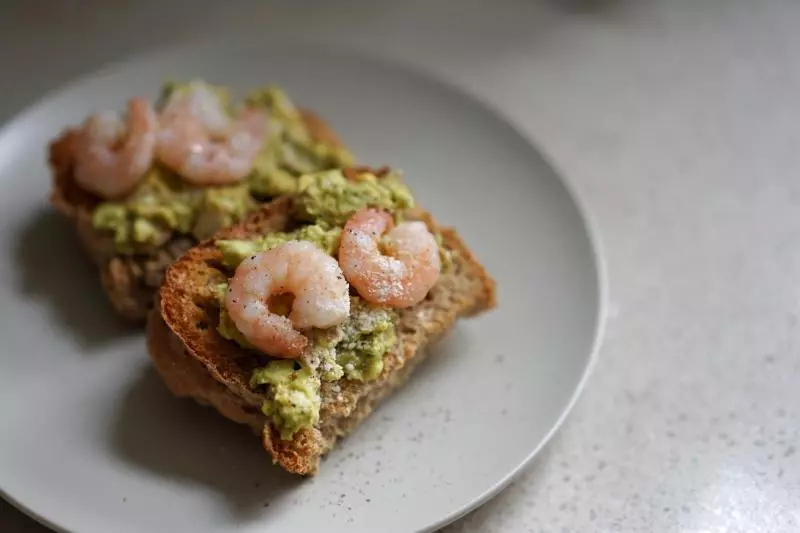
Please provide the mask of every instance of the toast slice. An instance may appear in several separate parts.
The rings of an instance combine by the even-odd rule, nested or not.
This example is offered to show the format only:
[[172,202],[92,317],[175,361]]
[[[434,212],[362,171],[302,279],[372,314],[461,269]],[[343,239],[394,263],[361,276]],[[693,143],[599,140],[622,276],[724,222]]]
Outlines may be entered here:
[[376,380],[365,382],[345,379],[332,383],[323,382],[321,392],[322,403],[319,422],[315,427],[299,429],[290,440],[283,440],[260,409],[267,395],[251,388],[249,382],[252,371],[263,364],[261,357],[222,337],[216,329],[219,313],[217,284],[228,278],[220,268],[221,254],[215,243],[218,239],[241,239],[288,229],[291,224],[292,198],[284,197],[264,206],[241,224],[220,231],[211,239],[191,249],[169,268],[157,299],[157,311],[151,314],[148,325],[148,349],[156,368],[176,396],[193,398],[203,404],[211,405],[229,419],[249,426],[262,437],[263,445],[277,464],[293,474],[310,475],[316,473],[321,457],[363,420],[385,396],[404,382],[425,356],[424,348],[447,332],[458,318],[474,315],[495,306],[495,283],[470,252],[454,229],[438,227],[429,213],[417,212],[413,216],[441,233],[443,246],[450,252],[452,262],[423,301],[412,308],[400,310],[396,327],[397,341],[384,356],[384,368]]
[[[80,242],[99,269],[102,286],[114,308],[125,319],[135,322],[143,322],[153,306],[154,295],[163,280],[167,267],[197,242],[192,236],[175,233],[167,243],[160,247],[133,255],[116,253],[113,237],[109,232],[96,229],[92,223],[92,211],[102,200],[95,195],[81,188],[74,179],[74,145],[77,140],[77,129],[68,129],[49,145],[49,162],[52,170],[53,186],[50,202],[57,210],[68,217],[75,226]],[[307,110],[300,110],[303,121],[312,139],[336,148],[344,148],[343,144],[322,118]]]

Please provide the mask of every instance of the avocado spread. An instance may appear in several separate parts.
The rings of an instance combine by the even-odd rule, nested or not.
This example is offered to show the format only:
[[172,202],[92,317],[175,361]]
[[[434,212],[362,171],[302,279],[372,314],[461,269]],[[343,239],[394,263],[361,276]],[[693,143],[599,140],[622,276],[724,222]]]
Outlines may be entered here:
[[[369,381],[377,378],[384,369],[384,356],[397,340],[395,329],[398,315],[393,309],[371,305],[357,296],[351,296],[350,316],[336,327],[304,331],[309,341],[309,347],[299,361],[271,360],[253,372],[251,383],[252,387],[269,386],[262,409],[283,439],[290,439],[299,428],[317,424],[321,405],[320,386],[322,381],[334,382],[342,379]],[[216,243],[222,254],[222,265],[231,274],[245,258],[290,240],[305,240],[311,242],[330,255],[336,256],[343,224],[356,210],[369,206],[389,210],[399,217],[402,211],[413,206],[413,197],[396,173],[380,178],[368,172],[360,174],[357,179],[347,179],[341,171],[332,170],[303,175],[299,180],[294,202],[296,220],[306,224],[292,231],[271,233],[248,240],[220,240]],[[220,314],[217,330],[225,338],[235,342],[247,349],[255,350],[237,329],[224,306],[227,282],[218,287]]]
[[[256,205],[254,198],[267,198],[296,192],[299,184],[298,176],[303,173],[350,165],[354,161],[347,150],[316,141],[308,130],[300,113],[281,90],[275,87],[269,87],[254,92],[244,100],[247,105],[263,108],[269,112],[270,132],[248,178],[241,183],[224,187],[203,187],[187,183],[177,174],[156,164],[148,172],[134,192],[122,201],[102,202],[94,209],[92,221],[94,227],[112,233],[117,253],[135,253],[161,246],[175,233],[192,235],[199,240],[206,238],[219,229],[242,220]],[[229,115],[233,116],[235,110],[225,89],[195,81],[184,85],[172,83],[165,84],[160,101],[162,105],[173,94],[199,86],[210,88],[218,97]]]
[[320,380],[308,366],[300,365],[296,370],[294,361],[286,360],[276,360],[263,367],[256,369],[252,374],[250,383],[251,387],[269,385],[271,389],[271,399],[265,401],[262,406],[262,412],[268,417],[272,424],[279,432],[282,439],[291,439],[295,432],[302,427],[315,425],[318,421],[321,401],[319,393],[320,385]]
[[[383,369],[383,355],[396,343],[395,326],[397,315],[393,310],[370,305],[357,297],[351,296],[351,315],[339,326],[322,330],[315,329],[308,333],[310,343],[307,357],[299,370],[294,369],[292,361],[274,360],[254,370],[251,380],[251,386],[270,385],[271,389],[269,398],[263,402],[262,410],[281,434],[282,439],[289,439],[300,427],[314,425],[318,420],[321,399],[319,393],[320,380],[335,381],[344,378],[361,381],[369,381],[378,377]],[[223,304],[221,304],[218,331],[223,337],[233,341],[248,349],[254,349],[235,327]],[[219,287],[220,298],[223,303],[226,285]]]
[[244,101],[248,106],[264,108],[268,110],[273,121],[271,125],[272,132],[255,163],[253,172],[249,180],[252,193],[258,196],[271,197],[295,193],[298,186],[298,175],[333,168],[347,167],[353,164],[353,157],[347,150],[314,140],[311,135],[301,114],[288,98],[284,92],[274,86],[252,92]]
[[95,208],[92,217],[93,227],[113,232],[117,252],[132,253],[160,246],[168,240],[173,232],[193,235],[200,240],[206,238],[220,228],[240,221],[256,206],[245,183],[226,187],[211,187],[199,188],[187,184],[171,171],[159,166],[151,168],[136,190],[125,200],[117,202],[103,202]]
[[335,353],[334,359],[337,365],[341,366],[344,376],[349,379],[361,381],[369,381],[378,377],[383,369],[383,355],[396,343],[395,325],[397,318],[397,313],[390,309],[370,305],[354,296],[351,300],[351,313],[347,320],[337,328],[337,341],[331,348]]
[[293,232],[280,232],[270,233],[252,240],[218,240],[216,243],[223,255],[223,265],[234,270],[246,258],[259,252],[268,250],[284,242],[291,240],[302,240],[311,242],[328,254],[333,256],[338,246],[342,229],[338,227],[331,227],[321,224],[303,226]]
[[358,181],[348,180],[341,170],[329,170],[300,176],[298,187],[295,216],[301,220],[329,224],[333,226],[343,226],[353,213],[364,207],[373,207],[393,211],[400,211],[414,206],[414,201],[409,189],[402,183],[400,174],[393,173],[381,178],[369,173],[362,174]]

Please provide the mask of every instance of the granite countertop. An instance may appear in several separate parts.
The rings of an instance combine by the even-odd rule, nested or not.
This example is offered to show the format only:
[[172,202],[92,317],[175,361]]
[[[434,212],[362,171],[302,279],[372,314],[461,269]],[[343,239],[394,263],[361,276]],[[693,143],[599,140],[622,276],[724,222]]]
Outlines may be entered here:
[[[796,287],[800,264],[800,106],[796,103],[800,94],[800,3],[791,0],[753,1],[506,0],[490,3],[475,1],[309,2],[254,2],[233,12],[198,1],[193,9],[158,9],[158,22],[148,22],[148,47],[278,16],[320,38],[334,38],[420,64],[493,101],[531,135],[575,189],[597,227],[608,268],[610,303],[606,338],[592,380],[564,427],[536,463],[495,499],[447,529],[451,533],[479,531],[772,532],[800,530],[800,355],[800,301]],[[84,2],[4,4],[0,18],[0,61],[14,76],[4,76],[1,120],[57,84],[102,62],[139,50],[136,27],[149,20],[159,2]],[[0,502],[0,531],[27,533],[47,531]],[[357,16],[359,32],[341,31]]]

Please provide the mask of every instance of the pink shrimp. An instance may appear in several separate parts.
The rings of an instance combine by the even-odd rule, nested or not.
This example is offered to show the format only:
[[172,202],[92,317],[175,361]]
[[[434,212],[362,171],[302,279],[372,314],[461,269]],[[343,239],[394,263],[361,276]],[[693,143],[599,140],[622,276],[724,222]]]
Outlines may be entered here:
[[160,115],[161,129],[156,147],[156,154],[162,163],[182,176],[186,181],[201,185],[223,185],[242,181],[251,171],[256,158],[264,143],[267,132],[267,116],[262,111],[245,107],[236,119],[230,119],[218,97],[212,90],[202,85],[195,85],[172,96]]
[[[312,243],[305,241],[287,241],[270,250],[252,256],[240,264],[231,280],[225,302],[229,314],[237,328],[249,342],[269,355],[286,358],[297,358],[302,354],[308,343],[307,337],[299,331],[313,327],[326,328],[341,324],[350,314],[349,287],[336,260],[323,252]],[[273,312],[269,306],[271,297],[289,293],[295,296],[288,317]]]
[[151,104],[143,98],[134,98],[128,103],[127,125],[116,112],[102,112],[89,117],[78,132],[78,141],[75,146],[75,180],[84,189],[107,199],[119,199],[131,193],[152,164],[156,139],[157,119]]
[[438,279],[441,269],[441,263],[437,241],[423,222],[404,222],[395,227],[392,218],[388,213],[371,209],[362,209],[354,214],[346,224],[342,234],[338,257],[339,263],[346,278],[362,297],[369,302],[400,308],[409,307],[423,300]]

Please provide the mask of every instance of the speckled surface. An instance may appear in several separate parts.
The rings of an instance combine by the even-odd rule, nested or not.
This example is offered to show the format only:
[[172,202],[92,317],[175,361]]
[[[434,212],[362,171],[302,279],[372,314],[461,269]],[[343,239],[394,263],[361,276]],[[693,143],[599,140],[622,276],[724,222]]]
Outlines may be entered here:
[[[572,184],[596,225],[608,267],[611,308],[606,337],[594,375],[572,415],[543,455],[502,494],[446,531],[565,532],[599,531],[776,532],[800,530],[800,387],[800,308],[796,280],[800,267],[800,179],[800,106],[796,105],[800,91],[800,3],[789,0],[765,2],[732,1],[501,1],[488,8],[466,2],[342,2],[335,8],[321,2],[254,4],[247,10],[210,17],[201,10],[161,16],[151,27],[149,47],[214,28],[256,23],[259,16],[286,17],[287,24],[302,22],[315,35],[343,40],[422,64],[492,100],[534,138]],[[11,8],[19,18],[0,16],[0,63],[14,65],[15,85],[3,84],[2,119],[54,84],[102,61],[122,56],[142,46],[119,27],[141,24],[154,2],[122,2],[112,10],[70,15],[65,9]],[[0,502],[0,531],[42,533],[46,530]],[[87,19],[105,46],[99,47],[86,37]],[[352,16],[363,17],[359,32],[343,31]]]

